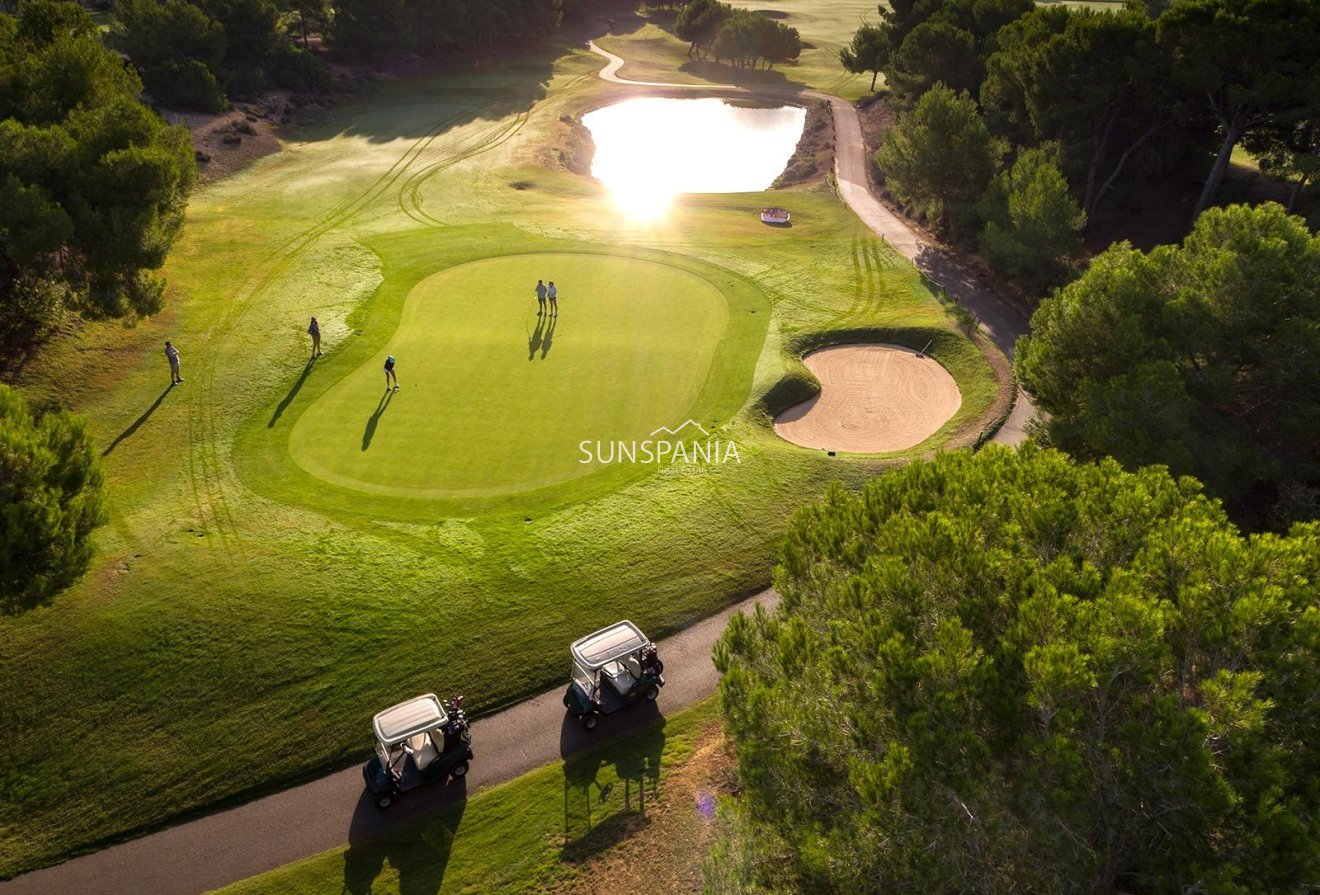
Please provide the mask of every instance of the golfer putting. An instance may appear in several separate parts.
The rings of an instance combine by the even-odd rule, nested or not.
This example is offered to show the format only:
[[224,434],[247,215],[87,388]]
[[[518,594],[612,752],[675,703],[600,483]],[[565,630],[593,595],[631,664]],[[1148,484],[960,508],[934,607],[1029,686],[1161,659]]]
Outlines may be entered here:
[[391,391],[391,381],[393,381],[393,390],[398,390],[399,386],[395,369],[396,361],[394,355],[389,355],[385,362],[384,367],[386,386],[386,391]]

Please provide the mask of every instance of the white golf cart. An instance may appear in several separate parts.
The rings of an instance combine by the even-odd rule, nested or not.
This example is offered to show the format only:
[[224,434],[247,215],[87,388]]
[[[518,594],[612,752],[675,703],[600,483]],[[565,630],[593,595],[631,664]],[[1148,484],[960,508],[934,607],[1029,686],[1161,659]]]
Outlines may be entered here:
[[377,740],[376,753],[362,768],[368,791],[375,797],[378,808],[388,808],[396,795],[431,781],[462,777],[466,774],[473,755],[468,721],[461,707],[461,696],[443,702],[434,694],[427,694],[396,705],[377,714],[372,721]]
[[577,715],[586,729],[595,728],[602,714],[609,714],[639,699],[654,701],[664,683],[662,663],[653,644],[632,622],[624,620],[573,642],[570,650],[573,661],[572,680],[563,699],[565,706]]

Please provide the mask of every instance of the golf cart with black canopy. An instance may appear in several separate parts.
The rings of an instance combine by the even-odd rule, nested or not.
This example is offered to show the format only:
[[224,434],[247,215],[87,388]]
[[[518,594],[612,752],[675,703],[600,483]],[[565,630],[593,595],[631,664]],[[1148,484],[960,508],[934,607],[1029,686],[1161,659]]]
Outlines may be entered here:
[[609,714],[639,699],[655,701],[664,682],[662,661],[658,658],[656,648],[632,622],[626,620],[600,630],[573,643],[570,650],[573,661],[572,680],[563,699],[565,706],[579,717],[584,728],[595,728],[601,714]]
[[377,714],[372,721],[377,741],[376,754],[362,767],[367,789],[376,799],[377,807],[388,808],[396,795],[428,782],[463,777],[473,756],[469,725],[461,706],[462,696],[442,702],[435,694],[427,694],[396,705]]

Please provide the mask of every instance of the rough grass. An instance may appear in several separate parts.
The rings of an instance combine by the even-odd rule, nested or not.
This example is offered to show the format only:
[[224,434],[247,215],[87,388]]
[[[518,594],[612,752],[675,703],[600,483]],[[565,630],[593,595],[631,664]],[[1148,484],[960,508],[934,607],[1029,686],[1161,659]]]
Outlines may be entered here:
[[[563,681],[563,644],[618,617],[630,617],[659,638],[768,583],[779,534],[793,510],[836,478],[855,486],[894,458],[831,458],[786,444],[772,435],[762,399],[793,372],[793,341],[813,333],[873,328],[958,328],[913,269],[878,241],[828,192],[691,197],[656,224],[629,224],[592,181],[559,171],[553,153],[570,116],[619,94],[594,78],[600,60],[576,51],[438,78],[388,83],[295,129],[285,150],[194,197],[184,235],[169,260],[170,302],[164,315],[133,328],[95,323],[49,350],[21,381],[32,398],[63,403],[86,415],[105,453],[112,521],[98,535],[99,557],[84,581],[47,608],[0,621],[0,708],[6,760],[0,776],[0,875],[8,875],[361,759],[368,748],[364,718],[404,694],[461,687],[475,713],[486,713]],[[741,391],[747,396],[722,429],[740,445],[742,462],[708,469],[598,473],[554,489],[458,501],[388,501],[316,479],[289,461],[287,434],[321,391],[386,349],[411,282],[436,271],[436,257],[487,257],[550,241],[616,253],[638,252],[725,277],[716,283],[726,296],[750,289],[770,319]],[[994,392],[988,368],[970,355],[952,365],[970,422]],[[306,378],[307,319],[319,316],[328,354]],[[161,343],[170,337],[182,352],[184,384],[169,390]],[[756,213],[770,201],[793,209],[794,228],[765,228]],[[404,270],[395,247],[418,247],[415,271]],[[360,440],[362,411],[343,423]]]
[[[339,891],[353,895],[400,893],[522,893],[540,891],[581,891],[602,869],[589,859],[627,849],[631,838],[644,838],[660,853],[648,857],[673,870],[675,860],[692,866],[701,859],[699,845],[710,826],[685,785],[695,748],[705,751],[718,736],[718,700],[713,698],[670,718],[660,718],[635,733],[526,775],[460,803],[452,804],[379,837],[350,842],[349,847],[335,849],[217,891],[223,895],[309,895]],[[651,880],[651,891],[665,892]]]

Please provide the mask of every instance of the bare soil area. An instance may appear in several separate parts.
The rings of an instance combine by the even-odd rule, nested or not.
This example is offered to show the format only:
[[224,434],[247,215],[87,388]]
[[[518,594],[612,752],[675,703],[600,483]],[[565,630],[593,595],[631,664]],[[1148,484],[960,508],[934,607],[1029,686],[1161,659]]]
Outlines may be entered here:
[[802,136],[783,173],[774,183],[774,189],[823,180],[828,172],[833,171],[834,161],[835,133],[832,115],[828,103],[821,101],[808,107]]
[[271,92],[256,102],[237,104],[227,111],[214,115],[199,113],[169,113],[170,120],[185,125],[191,133],[202,182],[212,182],[230,176],[258,159],[276,152],[280,147],[279,128],[290,121],[294,110],[308,102],[287,92]]
[[666,777],[662,799],[648,805],[646,816],[630,818],[633,828],[617,845],[589,859],[570,885],[552,890],[558,895],[617,895],[622,892],[645,892],[649,895],[696,895],[703,891],[701,863],[709,851],[716,828],[714,809],[716,798],[734,793],[735,762],[727,747],[719,721],[713,721],[696,739],[691,756]]

